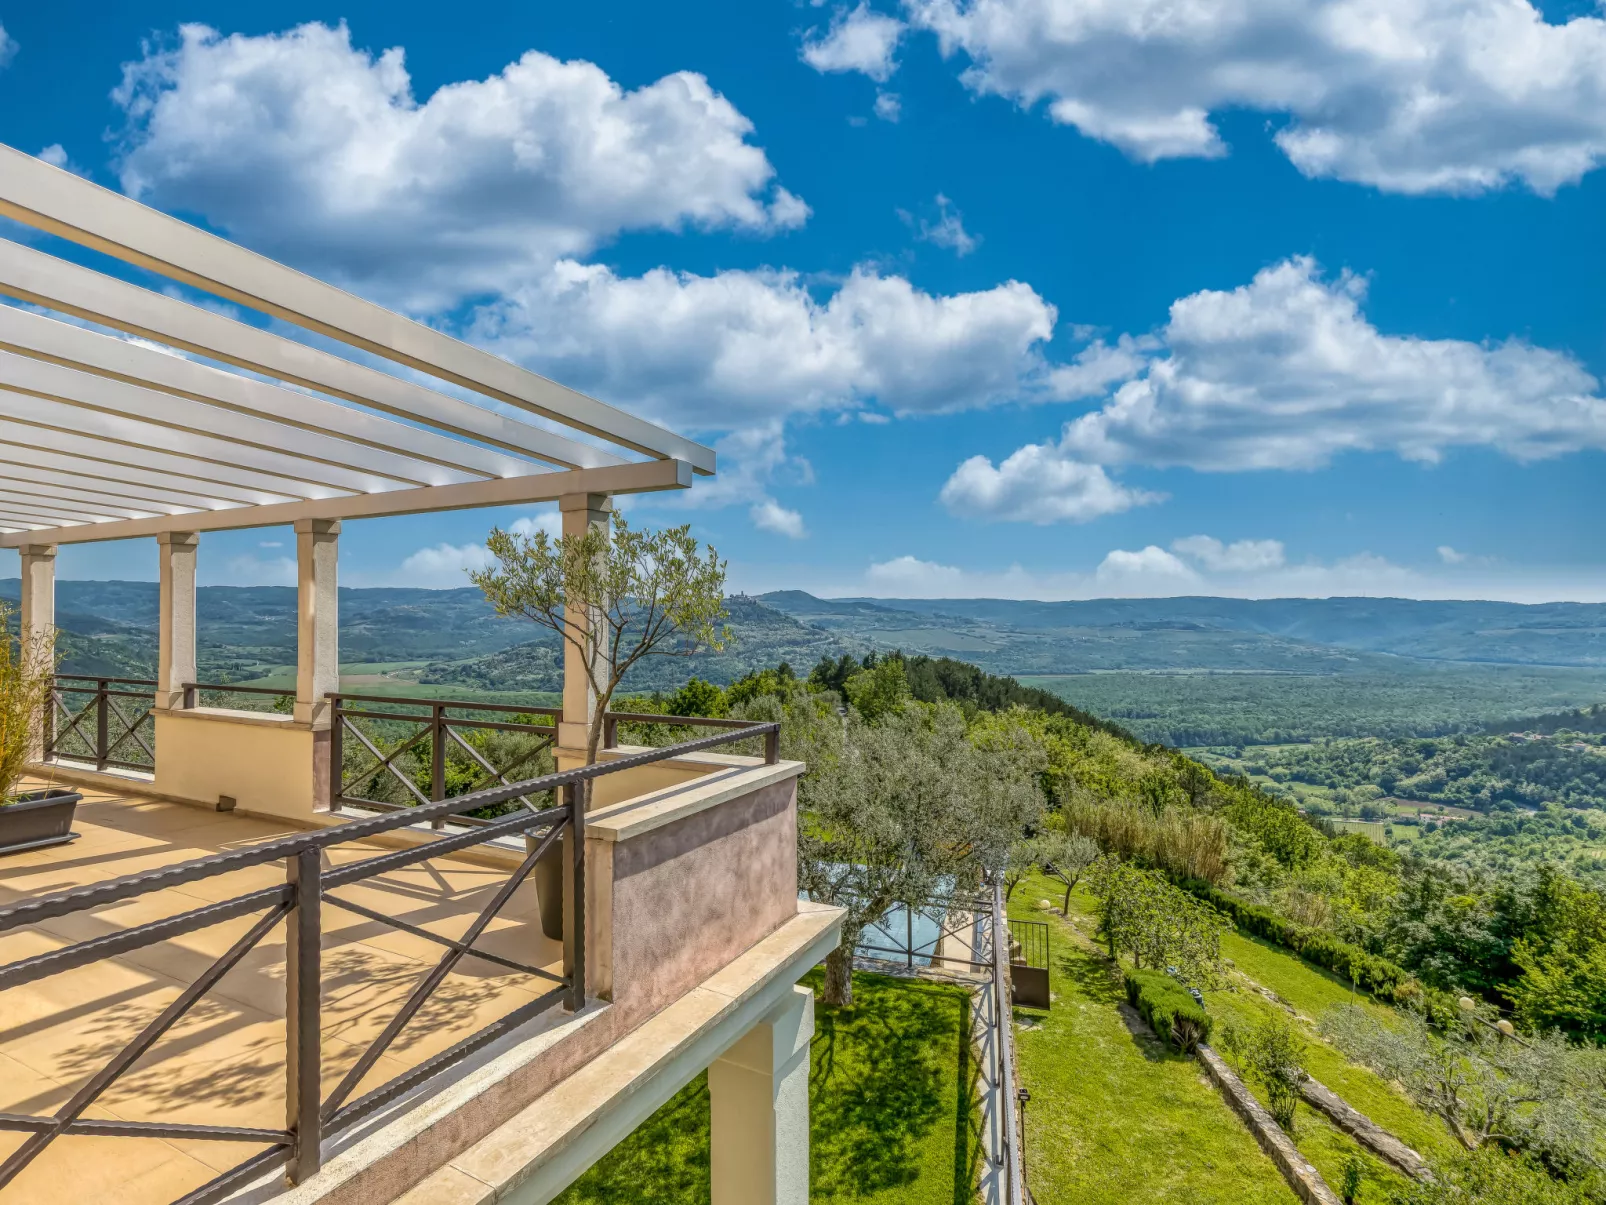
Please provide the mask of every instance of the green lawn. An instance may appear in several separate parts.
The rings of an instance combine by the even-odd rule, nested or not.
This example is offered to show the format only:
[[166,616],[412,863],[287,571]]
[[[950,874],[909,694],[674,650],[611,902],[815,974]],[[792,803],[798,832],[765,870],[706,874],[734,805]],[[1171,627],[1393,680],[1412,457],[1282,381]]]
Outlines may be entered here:
[[[854,1009],[840,1011],[816,1002],[816,1033],[811,1048],[811,1201],[828,1203],[867,1202],[877,1205],[970,1205],[979,1157],[976,1070],[969,1054],[967,993],[946,985],[856,974]],[[709,1202],[709,1099],[705,1076],[699,1076],[558,1198],[559,1205],[690,1205]],[[804,980],[819,990],[818,972]]]
[[1017,1030],[1021,1078],[1031,1094],[1026,1121],[1028,1181],[1040,1205],[1126,1205],[1130,1202],[1177,1202],[1189,1205],[1270,1202],[1286,1205],[1296,1200],[1273,1165],[1190,1058],[1177,1055],[1151,1039],[1134,1036],[1118,1007],[1125,997],[1105,961],[1074,941],[1067,922],[1033,907],[1038,898],[1062,898],[1049,881],[1031,877],[1016,891],[1010,913],[1024,919],[1047,920],[1051,927],[1050,981],[1055,1003],[1047,1015],[1021,1008],[1016,1017],[1031,1027]]

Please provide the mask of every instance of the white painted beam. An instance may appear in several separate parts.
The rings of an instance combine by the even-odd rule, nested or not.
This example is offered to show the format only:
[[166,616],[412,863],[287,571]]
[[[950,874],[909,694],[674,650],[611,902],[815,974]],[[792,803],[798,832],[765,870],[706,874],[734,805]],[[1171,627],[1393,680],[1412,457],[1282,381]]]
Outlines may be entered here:
[[[435,485],[463,483],[477,476],[385,450],[340,439],[233,410],[100,376],[0,349],[0,387],[78,408],[91,408],[132,417],[173,430],[210,435],[244,446],[278,450],[346,473],[349,465],[351,484],[366,491],[377,487],[379,477],[406,484]],[[368,474],[371,484],[357,485]],[[158,447],[165,437],[157,436]]]
[[300,392],[205,365],[188,359],[9,306],[0,306],[0,349],[131,384],[262,417],[320,435],[332,435],[374,448],[413,457],[479,477],[527,475],[533,462]]
[[100,523],[110,520],[134,520],[153,517],[125,510],[118,512],[83,505],[49,501],[13,491],[0,489],[0,506],[16,516],[34,516],[53,521],[60,525],[79,523]]
[[[60,526],[46,533],[53,544],[155,536],[160,531],[180,530],[201,531],[277,526],[305,519],[355,519],[494,506],[545,503],[573,494],[621,494],[690,488],[694,470],[684,461],[653,461],[596,469],[573,470],[458,485],[419,488],[204,513],[78,526]],[[38,537],[39,533],[0,536],[0,547],[13,547]]]
[[9,457],[14,449],[25,449],[40,464],[66,465],[70,470],[101,475],[111,473],[124,480],[172,480],[223,498],[258,505],[300,499],[333,496],[341,491],[276,474],[255,471],[236,465],[222,465],[148,447],[138,447],[138,466],[125,464],[129,446],[100,436],[10,421],[0,416],[0,445]]
[[167,513],[175,514],[196,509],[194,505],[140,502],[122,495],[97,490],[85,483],[41,482],[29,474],[8,472],[0,467],[0,495],[21,497],[30,496],[45,501],[58,500],[67,505],[84,504],[106,509],[111,512],[127,512],[126,517]]
[[320,392],[564,467],[601,467],[625,462],[611,452],[534,426],[514,418],[202,308],[105,275],[8,240],[0,239],[0,294]]
[[0,146],[0,214],[373,353],[657,457],[681,459],[708,474],[715,468],[712,450],[405,317],[266,258],[12,148]]
[[210,462],[226,481],[230,467],[239,466],[263,471],[302,484],[308,497],[331,496],[338,492],[368,493],[403,488],[404,483],[248,444],[87,408],[66,406],[58,402],[0,387],[0,417],[35,426],[91,436],[125,445],[125,457],[134,465],[148,464],[144,451],[160,449],[192,458],[197,476],[211,471],[202,462]]
[[[118,470],[116,466],[104,465],[100,474],[86,471],[94,462],[77,461],[70,471],[54,467],[55,461],[42,459],[51,454],[0,445],[0,482],[15,481],[94,491],[107,497],[130,503],[158,504],[154,508],[220,509],[244,504],[237,501],[222,500],[211,494],[148,484],[126,477],[130,470]],[[273,501],[291,500],[281,496]]]

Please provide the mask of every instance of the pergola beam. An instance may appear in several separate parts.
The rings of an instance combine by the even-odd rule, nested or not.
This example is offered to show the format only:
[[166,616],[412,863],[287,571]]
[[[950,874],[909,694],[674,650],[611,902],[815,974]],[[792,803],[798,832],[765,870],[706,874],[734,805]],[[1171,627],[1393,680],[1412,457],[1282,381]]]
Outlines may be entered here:
[[682,459],[703,473],[715,469],[712,450],[403,316],[303,274],[10,147],[0,146],[0,214],[420,371],[555,420],[654,457]]
[[[139,519],[91,523],[57,528],[49,532],[49,543],[62,544],[153,536],[168,531],[205,531],[286,525],[299,520],[355,519],[494,506],[533,504],[579,494],[612,495],[689,488],[695,471],[688,462],[672,460],[654,461],[593,469],[580,469],[454,485],[421,487],[345,497]],[[39,542],[36,532],[0,535],[0,548]]]
[[[160,449],[215,466],[227,480],[227,470],[236,465],[263,471],[302,484],[312,497],[320,493],[384,491],[405,487],[406,483],[270,449],[169,426],[151,423],[112,412],[64,406],[55,400],[0,387],[0,417],[39,427],[87,435],[127,446],[122,456],[135,465],[145,463],[143,451]],[[198,475],[209,471],[198,464],[193,470]]]
[[17,448],[25,450],[30,463],[49,464],[90,475],[114,474],[116,480],[172,481],[179,488],[192,488],[223,499],[258,505],[302,498],[324,497],[343,493],[278,475],[232,466],[218,465],[151,448],[139,448],[140,465],[127,465],[128,448],[123,444],[96,436],[0,419],[0,448],[5,456],[14,460]]
[[87,473],[80,463],[71,473],[46,466],[36,451],[23,452],[0,444],[0,481],[12,482],[94,492],[107,498],[135,504],[156,504],[146,508],[157,510],[169,506],[192,509],[211,509],[247,504],[242,502],[225,500],[192,491],[179,490],[131,481],[125,469],[113,478]]
[[286,382],[563,467],[599,467],[626,462],[613,453],[525,423],[508,416],[171,297],[151,291],[4,239],[0,239],[0,294]]
[[[108,378],[0,349],[0,387],[77,409],[86,408],[129,417],[175,431],[202,434],[245,447],[282,451],[311,463],[351,476],[351,484],[358,485],[361,473],[409,485],[457,484],[479,476],[417,460],[394,452],[287,425],[264,418]],[[373,489],[371,481],[358,488]]]
[[530,471],[530,461],[279,386],[249,378],[9,306],[0,306],[0,349],[122,382],[282,423],[306,432],[329,434],[392,454],[399,453],[478,477],[521,475]]

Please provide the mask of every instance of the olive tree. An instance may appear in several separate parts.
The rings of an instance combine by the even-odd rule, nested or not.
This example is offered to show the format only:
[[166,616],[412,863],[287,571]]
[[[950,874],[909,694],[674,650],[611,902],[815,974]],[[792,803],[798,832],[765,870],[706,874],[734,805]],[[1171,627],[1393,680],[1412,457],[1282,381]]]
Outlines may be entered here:
[[1418,1107],[1439,1117],[1468,1152],[1493,1146],[1527,1151],[1564,1173],[1599,1172],[1602,1141],[1606,1138],[1606,1051],[1571,1045],[1557,1033],[1528,1037],[1504,1034],[1479,1007],[1467,1012],[1448,1031],[1438,1032],[1419,1014],[1404,1012],[1386,1021],[1356,1004],[1330,1009],[1321,1020],[1322,1033],[1350,1057],[1400,1085]]
[[711,546],[700,549],[687,524],[657,532],[632,529],[621,514],[614,513],[609,527],[593,527],[584,534],[553,537],[541,529],[527,536],[494,528],[486,542],[496,564],[469,574],[499,615],[523,617],[558,634],[564,643],[577,651],[596,701],[587,739],[587,764],[596,762],[607,706],[626,674],[643,659],[654,656],[688,657],[704,651],[722,651],[729,638],[724,601],[726,566]]
[[0,603],[0,807],[11,799],[42,736],[42,725],[52,701],[56,663],[53,627],[34,632],[22,631],[15,637],[10,636],[11,608]]

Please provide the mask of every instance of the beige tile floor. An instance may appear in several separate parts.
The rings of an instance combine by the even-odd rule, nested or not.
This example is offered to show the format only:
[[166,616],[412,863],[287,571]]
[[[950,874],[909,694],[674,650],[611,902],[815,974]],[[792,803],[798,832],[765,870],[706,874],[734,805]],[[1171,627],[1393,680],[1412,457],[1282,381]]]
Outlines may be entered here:
[[[0,1112],[48,1114],[59,1106],[254,923],[250,915],[0,993]],[[285,1002],[285,929],[281,923],[89,1109],[92,1117],[278,1128],[284,1124]],[[86,790],[73,828],[82,836],[72,844],[0,858],[0,906],[234,848],[291,832],[268,821]],[[0,1194],[0,1205],[112,1202],[129,1205],[165,1205],[263,1148],[250,1144],[69,1135],[58,1139]],[[325,903],[323,918],[323,1067],[326,1092],[352,1065],[446,948]],[[547,990],[549,984],[470,957],[460,963],[356,1091],[368,1091]],[[339,889],[338,895],[450,938],[459,936],[504,880],[506,871],[438,858]],[[284,881],[282,862],[153,893],[0,934],[0,965]],[[532,884],[525,883],[478,944],[490,951],[559,972],[562,951],[540,935]],[[330,850],[328,864],[342,864],[383,851],[354,843]],[[26,1136],[0,1130],[0,1159],[14,1150]]]

